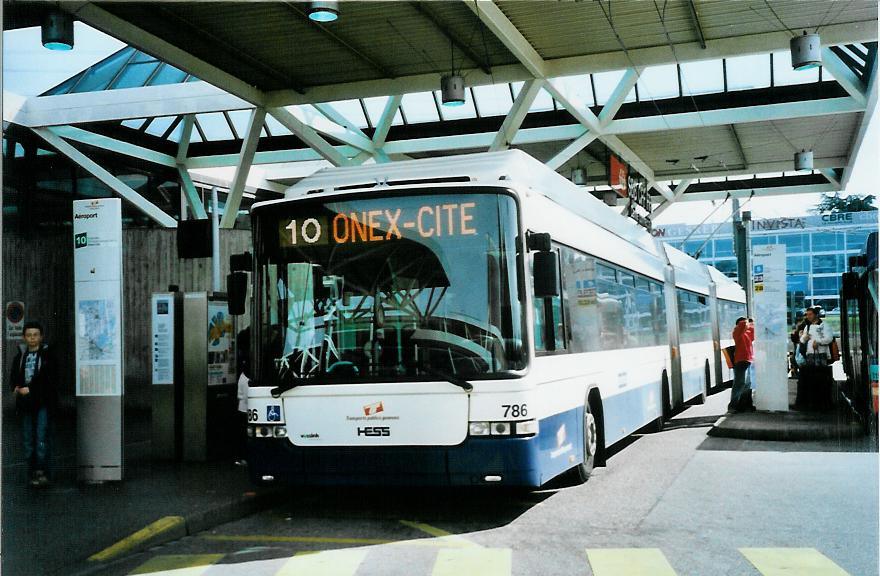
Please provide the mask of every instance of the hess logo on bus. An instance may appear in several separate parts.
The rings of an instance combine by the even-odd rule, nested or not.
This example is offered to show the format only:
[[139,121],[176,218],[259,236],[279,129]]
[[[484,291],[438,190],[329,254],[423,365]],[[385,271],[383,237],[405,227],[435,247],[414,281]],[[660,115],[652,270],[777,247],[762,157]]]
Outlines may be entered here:
[[375,426],[377,427],[359,427],[357,430],[357,436],[376,437],[386,437],[391,436],[390,427]]
[[303,216],[299,218],[279,221],[280,242],[282,246],[312,246],[366,243],[401,239],[405,235],[424,238],[477,235],[474,219],[475,202],[462,202],[427,205],[409,209],[393,208],[340,212],[331,217],[327,215]]

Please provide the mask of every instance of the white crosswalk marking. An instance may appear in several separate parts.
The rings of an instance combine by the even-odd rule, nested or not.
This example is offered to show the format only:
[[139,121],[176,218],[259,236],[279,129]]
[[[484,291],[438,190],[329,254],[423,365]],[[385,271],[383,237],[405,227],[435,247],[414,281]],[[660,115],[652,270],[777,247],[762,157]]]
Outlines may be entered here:
[[594,576],[676,576],[675,572],[662,552],[655,548],[624,548],[612,549],[587,549],[586,553]]
[[432,576],[511,576],[511,558],[512,554],[510,549],[477,548],[445,549],[439,550],[433,569]]
[[754,565],[763,576],[849,576],[849,574],[824,555],[812,548],[743,548],[739,551]]
[[315,552],[300,553],[293,557],[277,572],[275,576],[353,576],[357,570],[367,553],[367,549],[358,548]]

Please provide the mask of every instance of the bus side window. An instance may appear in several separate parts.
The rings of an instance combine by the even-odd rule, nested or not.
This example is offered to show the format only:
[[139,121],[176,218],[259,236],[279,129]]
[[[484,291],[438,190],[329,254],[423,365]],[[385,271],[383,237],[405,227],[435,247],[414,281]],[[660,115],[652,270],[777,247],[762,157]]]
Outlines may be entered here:
[[[554,351],[566,349],[566,330],[562,308],[562,301],[563,285],[560,278],[556,281],[560,287],[559,295],[547,298],[536,298],[533,293],[534,316],[535,350],[540,351]],[[559,252],[554,249],[555,256],[559,259]]]

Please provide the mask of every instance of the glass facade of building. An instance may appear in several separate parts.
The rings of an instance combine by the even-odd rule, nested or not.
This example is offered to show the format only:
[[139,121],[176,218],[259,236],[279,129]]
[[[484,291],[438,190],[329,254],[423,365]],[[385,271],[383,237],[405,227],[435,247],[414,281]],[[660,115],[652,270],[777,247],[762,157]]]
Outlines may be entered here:
[[[792,317],[806,306],[822,306],[829,315],[829,321],[835,324],[833,316],[838,311],[841,276],[847,269],[848,257],[860,253],[864,250],[868,234],[878,230],[878,211],[870,211],[783,218],[761,219],[751,221],[751,245],[784,244],[786,248],[789,311]],[[702,225],[695,231],[691,225],[674,224],[654,227],[654,235],[675,247],[683,250],[693,256],[700,250],[699,260],[714,266],[729,277],[737,279],[737,267],[733,244],[733,224],[724,225],[707,241],[717,224]],[[684,241],[692,231],[691,237]]]

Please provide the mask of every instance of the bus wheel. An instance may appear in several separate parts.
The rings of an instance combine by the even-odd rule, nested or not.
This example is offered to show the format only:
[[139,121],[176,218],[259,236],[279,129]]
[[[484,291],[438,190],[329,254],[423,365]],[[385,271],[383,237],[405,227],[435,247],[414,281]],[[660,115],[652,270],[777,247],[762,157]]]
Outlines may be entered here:
[[649,429],[653,432],[663,432],[665,425],[665,421],[671,417],[671,411],[669,397],[668,377],[666,371],[664,370],[661,376],[660,394],[661,402],[661,415],[651,424]]
[[587,482],[595,467],[604,465],[604,443],[602,429],[602,420],[601,405],[597,398],[593,397],[585,402],[583,428],[583,462],[574,467],[570,472],[567,484],[575,485]]
[[707,360],[704,367],[704,384],[701,393],[694,398],[693,403],[697,405],[704,404],[709,394],[710,383],[710,370],[709,365]]

